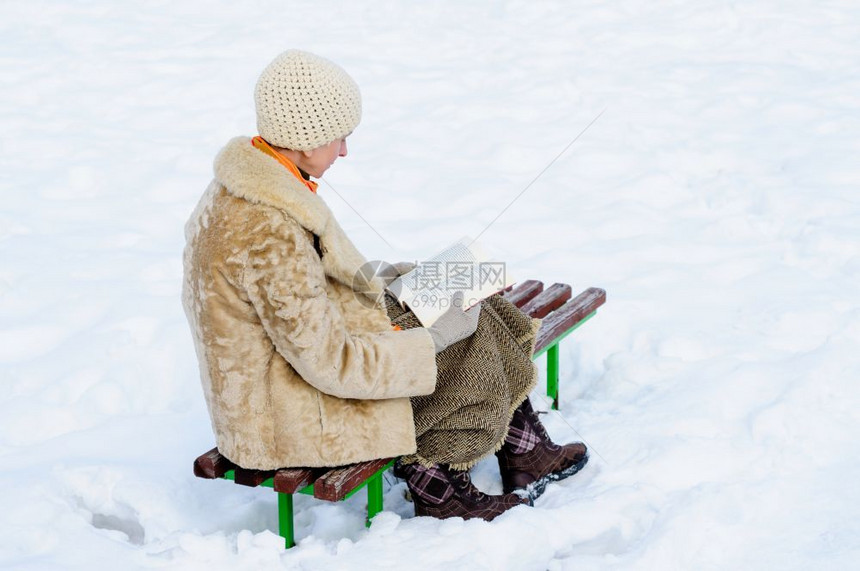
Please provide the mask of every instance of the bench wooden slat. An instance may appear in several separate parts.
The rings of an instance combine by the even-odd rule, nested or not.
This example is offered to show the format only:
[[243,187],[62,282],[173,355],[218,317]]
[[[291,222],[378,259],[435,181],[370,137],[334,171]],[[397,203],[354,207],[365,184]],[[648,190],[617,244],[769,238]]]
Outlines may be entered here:
[[308,468],[284,468],[277,470],[274,476],[273,485],[274,491],[292,494],[314,482],[324,470]]
[[533,298],[543,291],[543,283],[536,280],[527,280],[516,286],[509,292],[505,292],[504,297],[514,305],[520,308]]
[[535,348],[535,354],[551,344],[554,339],[575,325],[606,302],[606,292],[599,288],[589,288],[549,315],[542,323],[539,331]]
[[245,469],[237,466],[234,470],[234,479],[235,483],[250,487],[255,487],[260,485],[261,483],[274,476],[275,472],[274,470],[265,471],[261,470]]
[[220,478],[228,471],[235,468],[234,464],[226,458],[222,456],[216,447],[198,457],[194,463],[194,472],[195,476],[208,479]]
[[572,296],[571,286],[566,284],[556,283],[533,298],[520,308],[525,313],[534,318],[544,318],[553,311],[564,305]]
[[342,499],[357,486],[390,462],[392,458],[369,461],[331,470],[314,482],[314,497],[329,501],[338,501]]

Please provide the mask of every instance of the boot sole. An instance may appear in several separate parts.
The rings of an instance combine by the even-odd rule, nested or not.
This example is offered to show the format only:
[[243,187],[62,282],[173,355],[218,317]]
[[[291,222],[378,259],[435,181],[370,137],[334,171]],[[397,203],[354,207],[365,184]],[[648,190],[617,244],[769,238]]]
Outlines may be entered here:
[[528,485],[524,490],[514,490],[518,495],[524,492],[531,500],[533,504],[544,492],[549,483],[559,481],[567,478],[579,472],[587,463],[590,455],[586,454],[582,459],[563,470],[544,476]]

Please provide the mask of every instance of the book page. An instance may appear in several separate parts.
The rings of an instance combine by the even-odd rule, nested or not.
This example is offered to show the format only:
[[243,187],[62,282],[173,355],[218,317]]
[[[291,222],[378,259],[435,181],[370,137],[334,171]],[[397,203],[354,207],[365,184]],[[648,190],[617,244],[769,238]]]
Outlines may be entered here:
[[483,299],[506,288],[515,282],[507,273],[505,263],[490,259],[478,244],[465,237],[436,255],[419,264],[415,269],[397,279],[389,286],[389,290],[397,298],[399,302],[413,311],[423,326],[429,327],[450,307],[453,295],[458,291],[462,291],[464,296],[463,303],[466,308],[476,305]]

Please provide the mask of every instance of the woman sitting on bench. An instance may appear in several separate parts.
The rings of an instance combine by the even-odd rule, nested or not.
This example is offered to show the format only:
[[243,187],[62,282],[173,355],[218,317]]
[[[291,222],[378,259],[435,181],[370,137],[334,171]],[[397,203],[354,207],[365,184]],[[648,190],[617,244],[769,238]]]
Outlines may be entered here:
[[[347,138],[360,122],[361,104],[358,86],[339,66],[316,55],[293,50],[281,54],[263,71],[255,90],[258,137],[232,139],[215,159],[215,176],[186,226],[183,302],[196,344],[204,392],[220,454],[243,468],[268,470],[285,467],[329,467],[401,455],[394,472],[408,482],[417,515],[491,519],[515,505],[530,504],[549,482],[576,473],[587,461],[586,447],[579,442],[560,446],[552,443],[527,398],[538,377],[531,357],[539,324],[497,294],[468,311],[453,305],[431,328],[422,328],[413,314],[382,294],[384,285],[379,278],[362,279],[360,269],[365,262],[316,191],[316,182],[337,158],[347,156]],[[472,485],[468,469],[493,452],[498,458],[505,493],[484,495]]]

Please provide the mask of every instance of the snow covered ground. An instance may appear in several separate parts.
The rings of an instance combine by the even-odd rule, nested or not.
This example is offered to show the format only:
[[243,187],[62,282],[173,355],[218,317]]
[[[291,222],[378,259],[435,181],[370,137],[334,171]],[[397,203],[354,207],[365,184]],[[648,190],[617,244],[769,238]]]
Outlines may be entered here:
[[[860,9],[855,1],[656,2],[327,2],[30,2],[0,3],[0,458],[0,566],[18,569],[347,569],[412,567],[434,569],[854,569],[860,565],[860,167]],[[400,483],[388,478],[385,512],[365,531],[362,494],[338,505],[297,498],[298,547],[285,552],[277,535],[274,494],[192,477],[191,461],[213,444],[189,333],[179,300],[184,223],[210,178],[213,155],[232,135],[254,135],[252,89],[258,73],[279,52],[292,46],[314,51],[341,63],[363,87],[364,121],[320,191],[368,258],[419,258],[462,236],[479,234],[597,114],[606,111],[482,236],[520,276],[606,288],[610,301],[562,350],[562,414],[546,421],[557,440],[585,438],[594,454],[582,474],[551,487],[535,508],[519,508],[492,523],[414,519]],[[493,460],[475,469],[476,484],[492,493],[501,487]]]

